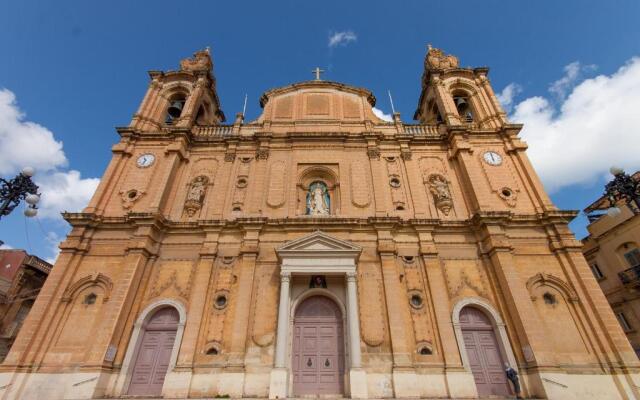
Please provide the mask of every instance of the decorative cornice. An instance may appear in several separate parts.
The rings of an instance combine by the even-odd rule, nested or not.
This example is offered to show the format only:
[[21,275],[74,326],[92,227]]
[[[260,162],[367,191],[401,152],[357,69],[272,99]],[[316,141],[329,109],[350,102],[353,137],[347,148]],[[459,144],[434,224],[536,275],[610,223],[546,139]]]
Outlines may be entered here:
[[337,90],[355,94],[365,97],[372,107],[376,105],[376,99],[372,92],[366,89],[332,81],[316,80],[312,81],[305,81],[292,84],[282,87],[271,89],[265,92],[260,98],[260,104],[263,109],[269,100],[269,99],[278,95],[295,91],[302,89],[306,89],[310,88],[314,89],[321,88],[326,88],[337,89]]

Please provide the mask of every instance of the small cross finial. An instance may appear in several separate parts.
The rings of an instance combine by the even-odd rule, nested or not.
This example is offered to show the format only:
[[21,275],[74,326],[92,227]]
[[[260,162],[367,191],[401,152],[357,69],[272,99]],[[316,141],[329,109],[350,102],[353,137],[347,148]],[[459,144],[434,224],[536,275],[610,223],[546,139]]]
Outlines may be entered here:
[[320,81],[320,74],[324,72],[326,72],[318,67],[317,67],[311,72],[315,74],[315,80]]

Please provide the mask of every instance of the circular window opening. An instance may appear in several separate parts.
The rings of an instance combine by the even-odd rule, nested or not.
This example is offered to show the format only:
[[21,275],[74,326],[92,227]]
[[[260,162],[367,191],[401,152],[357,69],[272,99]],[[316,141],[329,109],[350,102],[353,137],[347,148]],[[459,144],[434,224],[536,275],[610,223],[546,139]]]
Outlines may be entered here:
[[224,308],[227,304],[227,299],[226,295],[221,294],[216,297],[215,301],[214,305],[215,303],[216,308],[220,309]]
[[219,354],[219,350],[216,348],[214,347],[210,347],[206,352],[207,355],[217,355]]
[[247,180],[243,178],[239,178],[237,182],[237,187],[242,188],[246,187],[247,185]]
[[400,181],[399,179],[394,177],[390,179],[390,185],[395,188],[401,187],[400,186]]
[[398,211],[403,211],[405,208],[402,206],[397,206],[396,209]]
[[552,294],[548,292],[547,292],[545,293],[544,293],[543,297],[545,304],[549,304],[552,305],[557,303],[557,301],[556,297]]
[[233,207],[233,211],[235,212],[239,212],[241,211],[241,207]]
[[414,257],[412,256],[402,256],[403,260],[407,263],[412,263],[414,261]]
[[512,194],[511,190],[507,189],[503,189],[502,191],[502,195],[506,197],[510,197]]
[[132,190],[128,192],[127,195],[129,199],[134,199],[138,196],[138,192],[136,190]]
[[433,351],[426,346],[423,346],[419,348],[418,353],[421,355],[431,355]]
[[422,306],[423,302],[422,297],[418,294],[413,294],[410,299],[411,304],[414,308],[418,308]]

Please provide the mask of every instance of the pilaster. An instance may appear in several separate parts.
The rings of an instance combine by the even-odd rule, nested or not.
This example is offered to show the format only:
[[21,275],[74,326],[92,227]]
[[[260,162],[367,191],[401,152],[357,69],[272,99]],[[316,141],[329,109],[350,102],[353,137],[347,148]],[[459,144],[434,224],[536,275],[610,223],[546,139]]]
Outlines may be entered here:
[[240,219],[238,220],[245,233],[240,251],[241,257],[241,264],[238,273],[238,282],[235,297],[235,304],[232,334],[229,349],[229,363],[231,366],[244,367],[244,358],[246,349],[248,334],[249,320],[251,313],[251,307],[254,302],[253,299],[257,294],[252,291],[254,281],[256,262],[259,250],[259,234],[263,221],[258,219],[254,220],[250,219]]
[[414,349],[410,347],[409,342],[412,323],[407,305],[407,298],[404,287],[400,284],[396,261],[396,253],[395,246],[392,235],[390,231],[391,226],[378,225],[376,227],[378,235],[378,251],[381,261],[385,298],[393,358],[393,368],[408,368],[412,366],[412,354]]
[[468,141],[467,135],[464,130],[455,129],[451,129],[449,135],[450,158],[454,159],[456,162],[464,182],[460,182],[469,189],[465,192],[469,195],[468,199],[471,213],[482,210],[487,210],[491,209],[489,195],[485,182],[485,178],[482,174],[481,169],[476,160],[474,160],[472,147]]
[[171,190],[171,182],[173,181],[180,162],[186,158],[186,151],[184,139],[180,138],[168,146],[165,151],[166,155],[166,159],[164,161],[164,167],[158,181],[153,184],[156,189],[156,193],[149,207],[149,211],[153,213],[159,213],[161,212],[167,197]]
[[197,349],[198,337],[203,320],[203,315],[209,291],[209,287],[217,253],[218,241],[220,230],[215,230],[208,233],[200,253],[200,259],[197,265],[189,298],[189,314],[187,319],[178,359],[176,366],[179,368],[192,368]]
[[556,362],[554,355],[551,351],[549,344],[545,339],[544,324],[540,321],[525,284],[516,266],[513,254],[513,248],[509,242],[503,227],[504,219],[509,213],[491,213],[491,215],[485,214],[475,214],[473,221],[476,227],[481,253],[489,257],[491,263],[508,311],[512,321],[515,325],[514,330],[517,335],[522,346],[522,353],[526,362],[530,366],[544,367],[555,366]]
[[447,285],[443,270],[438,257],[438,252],[432,234],[432,227],[424,226],[415,226],[419,238],[420,254],[423,261],[432,303],[434,308],[435,322],[434,332],[439,343],[439,349],[442,353],[437,356],[444,361],[445,369],[462,369],[462,363],[459,352],[453,329],[451,312],[452,308],[447,290]]

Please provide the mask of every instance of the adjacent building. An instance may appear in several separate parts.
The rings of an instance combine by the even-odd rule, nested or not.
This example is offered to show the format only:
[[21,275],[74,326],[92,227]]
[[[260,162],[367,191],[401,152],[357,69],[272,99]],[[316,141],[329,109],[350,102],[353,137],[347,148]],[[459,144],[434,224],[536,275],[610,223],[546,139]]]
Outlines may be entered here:
[[52,268],[51,264],[35,256],[27,254],[24,250],[0,250],[0,361],[4,360],[20,330],[25,319],[32,307],[36,298]]
[[[611,206],[607,197],[602,197],[583,210],[590,215],[589,235],[582,240],[584,246],[583,251],[593,273],[611,306],[617,319],[637,354],[640,354],[640,210],[623,204],[617,204],[622,211],[619,216],[611,217],[602,211]],[[640,172],[636,172],[632,177],[636,180],[640,180]]]
[[89,205],[82,212],[64,214],[73,229],[61,245],[61,254],[0,371],[0,395],[5,399],[79,399],[138,396],[179,398],[335,396],[357,398],[466,398],[514,395],[504,375],[505,363],[518,370],[526,397],[561,399],[629,399],[639,397],[638,360],[582,254],[582,246],[567,227],[577,212],[559,210],[549,199],[526,155],[527,145],[517,136],[522,126],[508,121],[490,85],[487,68],[461,68],[457,58],[430,47],[425,59],[414,123],[405,123],[397,113],[389,123],[373,114],[376,98],[368,89],[321,79],[317,69],[315,79],[268,90],[260,97],[261,116],[248,122],[241,113],[225,125],[209,51],[199,51],[173,71],[150,71],[150,85],[129,126],[117,128],[121,140],[112,147],[113,157]]

